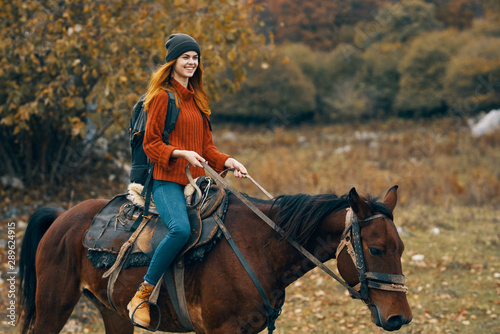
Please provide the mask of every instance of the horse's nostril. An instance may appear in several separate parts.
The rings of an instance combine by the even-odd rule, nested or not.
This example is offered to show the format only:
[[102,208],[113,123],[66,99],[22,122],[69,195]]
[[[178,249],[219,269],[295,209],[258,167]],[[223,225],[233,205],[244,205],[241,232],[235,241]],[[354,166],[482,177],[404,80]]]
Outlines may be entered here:
[[387,321],[388,326],[393,329],[398,329],[402,327],[405,322],[405,320],[403,316],[399,315],[394,315],[390,317],[389,318]]

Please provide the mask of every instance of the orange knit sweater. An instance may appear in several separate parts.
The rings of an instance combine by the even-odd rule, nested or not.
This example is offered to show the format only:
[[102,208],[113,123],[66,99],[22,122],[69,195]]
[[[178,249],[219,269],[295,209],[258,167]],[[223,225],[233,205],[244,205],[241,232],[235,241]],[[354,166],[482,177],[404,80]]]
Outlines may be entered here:
[[[223,172],[225,161],[231,156],[219,152],[213,143],[212,136],[207,119],[202,116],[194,100],[194,92],[190,85],[188,90],[172,78],[173,83],[179,92],[180,112],[174,129],[170,135],[168,146],[163,140],[163,135],[169,99],[167,92],[162,92],[154,98],[149,107],[147,114],[147,121],[143,147],[146,154],[155,164],[153,175],[153,179],[173,182],[185,185],[189,183],[185,173],[185,167],[189,162],[182,158],[172,158],[171,154],[175,149],[195,151],[208,161],[209,165],[217,172]],[[205,175],[204,169],[190,166],[190,170],[194,178]]]

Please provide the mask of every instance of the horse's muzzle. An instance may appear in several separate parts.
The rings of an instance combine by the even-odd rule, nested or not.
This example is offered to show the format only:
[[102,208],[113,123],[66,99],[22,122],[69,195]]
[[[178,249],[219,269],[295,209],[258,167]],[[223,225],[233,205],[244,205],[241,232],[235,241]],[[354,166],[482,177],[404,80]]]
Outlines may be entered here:
[[390,331],[393,330],[399,330],[403,325],[407,323],[406,319],[403,316],[399,315],[396,315],[389,317],[386,323],[386,328],[383,328]]
[[411,322],[413,318],[407,319],[401,315],[392,315],[386,320],[381,317],[377,307],[373,305],[372,308],[372,320],[377,326],[382,328],[387,331],[394,331],[399,330],[402,326]]

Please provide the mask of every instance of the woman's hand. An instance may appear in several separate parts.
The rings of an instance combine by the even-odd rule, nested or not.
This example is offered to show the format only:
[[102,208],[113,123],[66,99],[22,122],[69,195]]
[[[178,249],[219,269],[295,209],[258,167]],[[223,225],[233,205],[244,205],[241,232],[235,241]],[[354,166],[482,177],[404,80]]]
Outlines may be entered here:
[[233,158],[229,158],[225,161],[224,165],[225,167],[230,168],[234,168],[234,176],[238,178],[243,178],[246,176],[247,172],[247,171],[243,164],[242,164]]
[[179,150],[177,149],[172,152],[171,156],[174,158],[183,158],[187,160],[192,166],[203,168],[203,167],[200,162],[206,162],[206,160],[197,153],[193,151]]

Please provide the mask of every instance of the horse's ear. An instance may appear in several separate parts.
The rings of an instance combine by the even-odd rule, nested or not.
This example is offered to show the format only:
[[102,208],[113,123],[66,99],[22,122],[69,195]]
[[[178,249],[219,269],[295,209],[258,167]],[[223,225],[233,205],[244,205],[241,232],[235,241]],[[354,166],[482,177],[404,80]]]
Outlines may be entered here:
[[391,188],[390,188],[385,197],[383,203],[387,205],[391,211],[391,213],[394,209],[397,203],[397,193],[398,185],[396,185]]
[[362,220],[370,216],[370,209],[368,205],[358,194],[355,188],[354,187],[350,190],[349,195],[349,200],[350,206],[358,218],[358,219]]

